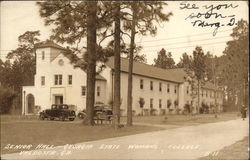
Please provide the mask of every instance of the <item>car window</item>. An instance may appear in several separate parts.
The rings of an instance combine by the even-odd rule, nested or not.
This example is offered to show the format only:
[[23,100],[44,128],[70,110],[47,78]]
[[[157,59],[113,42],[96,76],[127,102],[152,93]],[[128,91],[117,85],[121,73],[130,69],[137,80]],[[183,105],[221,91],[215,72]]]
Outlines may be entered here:
[[62,105],[62,109],[68,109],[68,106],[66,105]]
[[77,107],[74,105],[68,105],[68,109],[73,110],[77,110]]

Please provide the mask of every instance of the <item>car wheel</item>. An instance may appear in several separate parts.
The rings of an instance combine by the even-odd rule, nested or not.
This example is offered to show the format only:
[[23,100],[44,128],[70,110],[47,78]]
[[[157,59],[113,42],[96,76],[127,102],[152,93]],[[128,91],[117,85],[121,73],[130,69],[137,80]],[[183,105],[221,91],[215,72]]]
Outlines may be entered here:
[[50,117],[50,120],[54,120],[54,118],[52,117]]
[[83,119],[83,115],[82,114],[78,114],[78,118]]
[[74,118],[69,118],[70,121],[74,121]]
[[81,119],[84,119],[85,115],[84,114],[80,114],[77,116]]
[[39,118],[40,120],[44,120],[45,119],[44,115],[40,115]]
[[97,113],[96,117],[99,119],[101,119],[101,113]]
[[62,121],[65,121],[65,117],[66,116],[62,115],[58,118]]

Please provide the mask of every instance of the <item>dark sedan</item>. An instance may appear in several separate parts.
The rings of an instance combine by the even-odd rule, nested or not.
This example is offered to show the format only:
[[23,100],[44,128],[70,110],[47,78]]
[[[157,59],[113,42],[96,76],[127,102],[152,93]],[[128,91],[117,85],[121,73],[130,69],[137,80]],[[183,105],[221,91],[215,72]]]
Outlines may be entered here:
[[[94,118],[99,119],[111,119],[113,114],[111,107],[108,106],[103,104],[96,104],[94,108]],[[78,116],[81,120],[82,119],[86,116],[86,110],[84,110],[80,112],[79,111]]]
[[61,104],[53,104],[51,107],[51,109],[47,109],[41,112],[40,111],[40,116],[38,117],[42,120],[44,120],[46,118],[52,120],[56,119],[57,118],[62,121],[65,121],[67,119],[71,121],[73,121],[75,119],[76,115],[74,109],[75,108],[77,108],[73,105]]

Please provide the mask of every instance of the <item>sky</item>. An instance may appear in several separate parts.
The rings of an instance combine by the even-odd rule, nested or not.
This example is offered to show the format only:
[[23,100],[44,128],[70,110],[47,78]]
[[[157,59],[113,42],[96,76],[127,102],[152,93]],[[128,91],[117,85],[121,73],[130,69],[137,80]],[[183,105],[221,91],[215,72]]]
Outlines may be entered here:
[[[140,54],[146,54],[147,62],[148,64],[152,64],[155,57],[157,57],[157,53],[163,48],[168,52],[170,52],[176,63],[178,63],[182,54],[185,52],[190,55],[191,55],[196,46],[201,46],[206,54],[208,51],[214,55],[218,56],[222,55],[224,49],[225,49],[227,41],[231,40],[230,35],[238,20],[243,19],[248,21],[248,2],[244,1],[195,1],[191,2],[179,1],[167,1],[168,6],[164,7],[164,13],[172,12],[173,14],[168,21],[160,24],[155,23],[158,31],[156,36],[136,36],[136,42],[138,45],[142,45],[143,48]],[[8,52],[18,47],[18,36],[28,31],[40,30],[41,36],[39,37],[42,41],[48,39],[51,34],[52,26],[44,26],[44,20],[39,15],[39,9],[34,1],[1,1],[1,18],[0,22],[1,28],[0,58],[4,59]],[[197,14],[207,13],[212,6],[214,14],[207,18],[203,15],[199,15]],[[212,25],[214,26],[196,26],[203,21],[208,24]],[[216,27],[214,23],[220,23],[220,25],[215,36],[214,33]],[[197,21],[194,27],[192,22]],[[227,26],[228,23],[233,24],[232,26]],[[226,18],[220,18],[219,14]],[[218,18],[214,18],[217,14]]]

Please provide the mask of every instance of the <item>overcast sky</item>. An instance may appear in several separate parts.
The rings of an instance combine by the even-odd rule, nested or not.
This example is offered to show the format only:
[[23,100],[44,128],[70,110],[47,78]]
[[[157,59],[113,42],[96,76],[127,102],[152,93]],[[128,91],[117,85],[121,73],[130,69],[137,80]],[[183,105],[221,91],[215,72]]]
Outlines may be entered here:
[[[141,53],[147,55],[147,62],[152,65],[153,59],[157,57],[157,52],[164,48],[169,52],[171,52],[175,62],[178,62],[182,53],[186,52],[191,55],[196,45],[202,46],[205,52],[210,51],[213,55],[221,56],[227,41],[231,39],[229,35],[232,31],[232,28],[236,26],[227,26],[231,18],[235,18],[235,22],[241,19],[248,20],[248,5],[246,1],[219,1],[205,2],[199,1],[189,2],[191,7],[193,3],[197,9],[179,9],[184,7],[184,1],[170,1],[164,11],[173,13],[169,22],[163,23],[158,27],[158,34],[154,37],[149,36],[145,37],[137,36],[136,39],[137,44],[140,44],[144,47]],[[41,35],[40,40],[46,40],[51,33],[51,27],[44,26],[44,21],[40,17],[38,11],[39,10],[34,1],[5,1],[1,3],[1,58],[3,59],[9,51],[15,49],[18,43],[18,36],[27,31],[31,31],[40,30]],[[186,18],[191,14],[197,15],[199,13],[206,13],[209,9],[205,9],[205,5],[209,6],[212,5],[217,6],[224,4],[235,6],[226,8],[222,6],[212,12],[225,16],[230,16],[232,17],[220,18],[221,17],[215,18],[215,14],[206,20],[203,15],[199,18]],[[223,26],[219,27],[216,35],[212,35],[216,27],[209,27],[193,26],[192,22],[196,20],[205,20],[208,24],[220,22]]]

